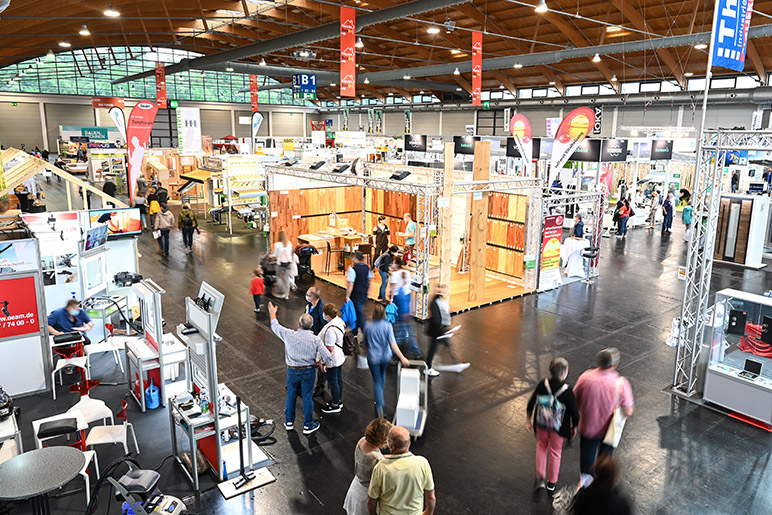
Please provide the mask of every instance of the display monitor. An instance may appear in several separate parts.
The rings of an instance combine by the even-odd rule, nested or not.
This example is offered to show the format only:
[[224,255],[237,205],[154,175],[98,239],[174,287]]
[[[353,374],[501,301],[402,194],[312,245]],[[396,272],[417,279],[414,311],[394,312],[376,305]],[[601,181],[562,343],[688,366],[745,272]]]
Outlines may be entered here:
[[139,208],[118,208],[114,209],[89,211],[89,219],[91,228],[100,225],[106,225],[108,229],[108,237],[115,237],[133,235],[138,235],[142,233],[142,228]]
[[762,330],[760,339],[765,343],[772,346],[772,317],[767,316],[763,316]]
[[729,314],[729,319],[727,325],[726,334],[745,335],[745,328],[747,320],[747,311],[732,309]]
[[88,230],[85,237],[83,245],[83,251],[86,252],[103,246],[107,242],[108,228],[107,224],[102,224]]
[[756,376],[760,375],[762,368],[762,363],[751,359],[745,359],[744,371],[745,371]]
[[218,324],[224,300],[224,295],[203,280],[198,295],[198,296],[195,300],[196,305],[197,305],[212,315],[212,331],[215,331]]

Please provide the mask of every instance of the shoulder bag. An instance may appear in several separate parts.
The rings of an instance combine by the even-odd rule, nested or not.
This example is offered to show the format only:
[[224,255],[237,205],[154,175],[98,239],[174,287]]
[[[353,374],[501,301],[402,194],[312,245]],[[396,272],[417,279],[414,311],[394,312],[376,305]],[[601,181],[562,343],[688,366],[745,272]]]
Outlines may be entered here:
[[619,444],[626,421],[626,418],[622,412],[621,402],[622,390],[622,380],[621,376],[617,381],[616,388],[616,400],[617,402],[610,423],[603,441],[603,443],[616,449]]

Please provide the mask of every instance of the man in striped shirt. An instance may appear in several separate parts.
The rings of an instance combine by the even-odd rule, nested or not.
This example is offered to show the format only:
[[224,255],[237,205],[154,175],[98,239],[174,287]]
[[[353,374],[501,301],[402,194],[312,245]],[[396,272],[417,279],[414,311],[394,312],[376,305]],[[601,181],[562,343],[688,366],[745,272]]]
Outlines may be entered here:
[[318,364],[325,371],[325,365],[317,360],[317,355],[321,355],[322,361],[327,364],[331,363],[332,356],[319,338],[312,332],[313,318],[307,314],[300,315],[298,330],[292,330],[284,327],[277,321],[276,314],[278,309],[273,303],[269,302],[268,307],[272,331],[284,342],[285,350],[285,360],[287,367],[287,396],[285,410],[285,429],[289,431],[294,430],[295,410],[296,399],[299,392],[302,399],[304,419],[303,433],[308,435],[319,429],[320,423],[313,420],[313,391],[316,374],[315,368]]

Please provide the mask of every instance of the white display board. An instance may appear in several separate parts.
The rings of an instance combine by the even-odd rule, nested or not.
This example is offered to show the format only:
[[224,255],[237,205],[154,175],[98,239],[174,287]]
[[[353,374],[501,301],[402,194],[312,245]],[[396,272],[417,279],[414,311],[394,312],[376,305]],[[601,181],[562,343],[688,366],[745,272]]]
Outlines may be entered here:
[[177,147],[182,155],[201,155],[202,151],[202,139],[200,113],[199,108],[189,107],[179,107],[177,110],[177,126],[179,142]]

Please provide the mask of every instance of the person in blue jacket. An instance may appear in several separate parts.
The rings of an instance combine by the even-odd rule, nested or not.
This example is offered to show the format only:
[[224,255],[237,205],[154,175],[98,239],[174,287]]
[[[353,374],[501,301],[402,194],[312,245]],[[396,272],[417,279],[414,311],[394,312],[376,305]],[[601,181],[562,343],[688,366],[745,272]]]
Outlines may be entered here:
[[48,330],[51,335],[58,335],[76,331],[81,333],[84,339],[84,344],[91,344],[90,340],[84,333],[93,329],[93,323],[88,315],[84,310],[80,308],[80,302],[75,299],[71,299],[66,303],[65,307],[59,308],[51,312],[48,317]]

